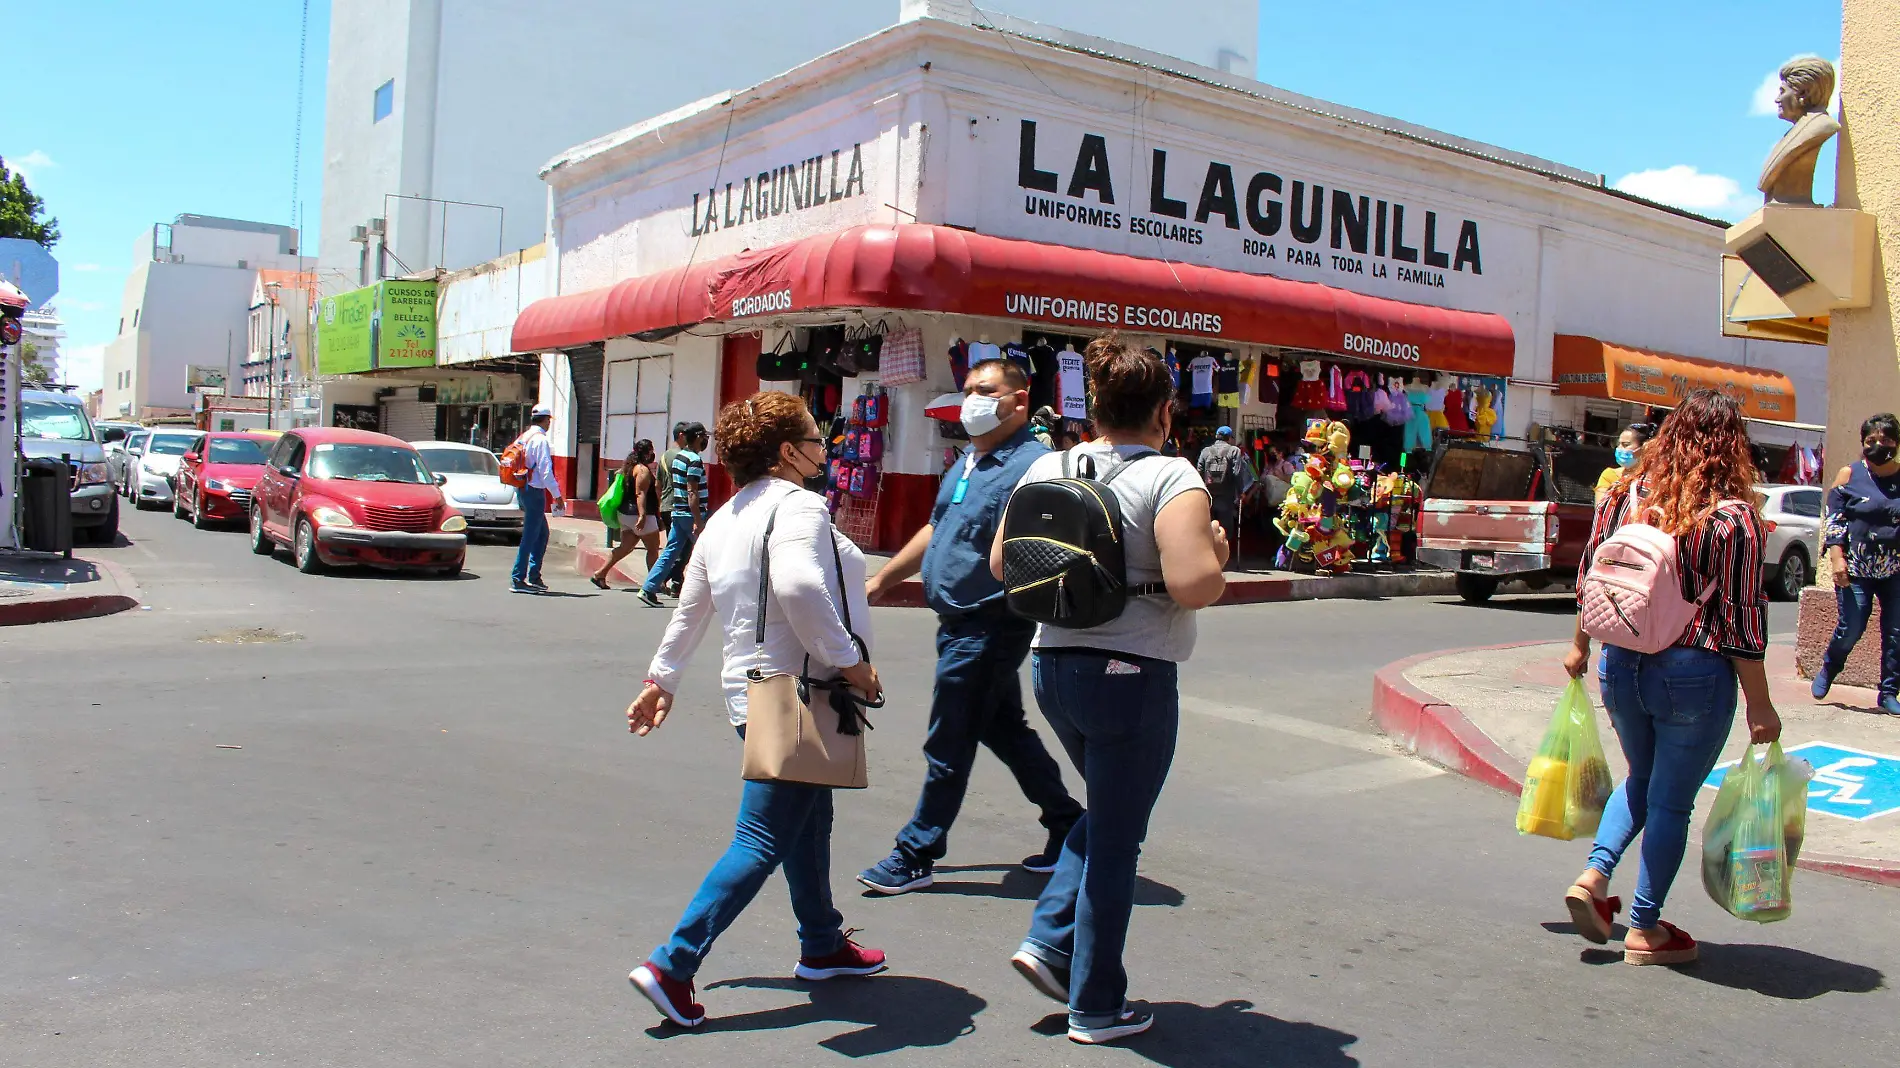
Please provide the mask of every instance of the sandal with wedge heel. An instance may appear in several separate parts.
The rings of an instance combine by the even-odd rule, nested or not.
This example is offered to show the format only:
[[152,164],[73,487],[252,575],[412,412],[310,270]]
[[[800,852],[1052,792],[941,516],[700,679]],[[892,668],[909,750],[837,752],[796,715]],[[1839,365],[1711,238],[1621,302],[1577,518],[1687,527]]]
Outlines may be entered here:
[[1658,921],[1658,926],[1669,932],[1670,938],[1661,946],[1646,951],[1625,947],[1624,959],[1627,964],[1640,966],[1659,965],[1679,965],[1693,962],[1698,959],[1698,945],[1693,938],[1676,926],[1666,921]]
[[1612,933],[1614,917],[1621,912],[1623,905],[1620,897],[1597,898],[1581,885],[1574,885],[1565,893],[1565,903],[1577,932],[1589,942],[1600,945],[1608,943]]

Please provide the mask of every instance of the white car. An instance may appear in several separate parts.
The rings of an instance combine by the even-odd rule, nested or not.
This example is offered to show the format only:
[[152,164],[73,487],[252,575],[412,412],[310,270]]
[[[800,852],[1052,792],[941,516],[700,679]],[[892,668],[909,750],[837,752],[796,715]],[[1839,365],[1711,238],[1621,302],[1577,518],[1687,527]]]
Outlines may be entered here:
[[174,499],[173,480],[178,470],[180,459],[190,446],[204,436],[204,432],[193,429],[154,428],[144,442],[143,451],[134,459],[128,460],[126,480],[129,494],[139,510],[170,506]]
[[443,491],[450,505],[465,518],[469,533],[498,533],[518,542],[523,528],[523,514],[517,502],[515,489],[502,483],[499,477],[499,460],[492,451],[478,446],[442,441],[411,441],[430,472],[444,477]]
[[1760,510],[1770,530],[1764,554],[1764,576],[1768,594],[1775,599],[1787,601],[1798,600],[1801,590],[1815,576],[1814,563],[1820,556],[1824,490],[1820,487],[1764,484],[1754,487],[1764,499]]

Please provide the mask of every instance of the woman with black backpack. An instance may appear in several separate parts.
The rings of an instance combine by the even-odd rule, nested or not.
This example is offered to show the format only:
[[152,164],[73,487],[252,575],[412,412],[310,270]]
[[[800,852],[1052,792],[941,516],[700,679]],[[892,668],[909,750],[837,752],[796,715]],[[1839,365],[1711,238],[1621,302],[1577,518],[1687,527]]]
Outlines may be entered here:
[[[1136,883],[1137,857],[1175,749],[1179,714],[1177,670],[1194,650],[1196,611],[1218,600],[1225,588],[1226,537],[1212,517],[1208,491],[1189,460],[1159,454],[1172,429],[1174,386],[1161,357],[1109,335],[1089,344],[1085,356],[1096,439],[1036,461],[1018,486],[1076,478],[1089,493],[1111,493],[1119,511],[1118,541],[1125,564],[1126,602],[1112,618],[1081,630],[1044,622],[1034,638],[1033,679],[1038,704],[1088,788],[1087,813],[1071,832],[1012,965],[1041,992],[1069,1006],[1069,1038],[1088,1045],[1147,1031],[1154,1020],[1149,1010],[1126,1002],[1127,979],[1122,960]],[[992,547],[991,569],[1008,584],[1003,561],[1011,527],[1007,518]]]

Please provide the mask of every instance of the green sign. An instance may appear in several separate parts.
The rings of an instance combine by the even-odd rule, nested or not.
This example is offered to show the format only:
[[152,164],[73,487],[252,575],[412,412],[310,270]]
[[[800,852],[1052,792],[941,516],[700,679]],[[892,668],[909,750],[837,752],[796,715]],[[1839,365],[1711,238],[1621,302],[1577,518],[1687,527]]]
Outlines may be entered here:
[[437,282],[391,280],[322,300],[318,318],[318,372],[322,374],[345,374],[382,368],[435,366],[437,342],[435,309]]
[[379,339],[377,343],[378,368],[435,366],[437,345],[436,301],[437,283],[433,281],[412,281],[390,280],[379,283]]

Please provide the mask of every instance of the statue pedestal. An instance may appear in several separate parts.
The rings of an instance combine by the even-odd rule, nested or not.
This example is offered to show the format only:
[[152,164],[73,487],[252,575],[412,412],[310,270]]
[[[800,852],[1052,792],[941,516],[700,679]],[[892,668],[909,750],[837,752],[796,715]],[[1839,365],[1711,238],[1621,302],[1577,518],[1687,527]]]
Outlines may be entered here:
[[1725,231],[1726,252],[1748,262],[1756,278],[1749,280],[1785,305],[1792,317],[1819,317],[1837,309],[1866,307],[1871,303],[1876,230],[1874,216],[1858,210],[1801,205],[1769,204]]
[[[1800,597],[1797,630],[1797,670],[1801,678],[1813,678],[1837,623],[1837,602],[1834,588],[1829,585],[1805,587]],[[1879,612],[1877,607],[1865,633],[1850,655],[1842,672],[1834,681],[1838,684],[1877,688],[1880,680],[1880,649]]]

